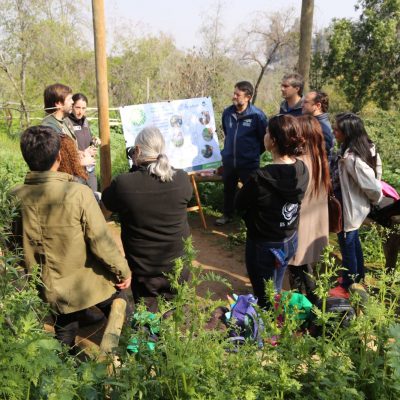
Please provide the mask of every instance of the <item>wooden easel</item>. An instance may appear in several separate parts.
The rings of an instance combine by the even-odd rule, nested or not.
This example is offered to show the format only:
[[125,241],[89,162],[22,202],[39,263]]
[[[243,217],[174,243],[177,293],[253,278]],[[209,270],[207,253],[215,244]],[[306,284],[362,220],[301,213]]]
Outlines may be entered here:
[[189,172],[188,174],[190,178],[193,188],[197,204],[197,205],[192,207],[188,207],[187,210],[188,212],[195,211],[199,211],[200,216],[204,229],[207,229],[207,226],[201,204],[199,194],[195,177],[196,172]]

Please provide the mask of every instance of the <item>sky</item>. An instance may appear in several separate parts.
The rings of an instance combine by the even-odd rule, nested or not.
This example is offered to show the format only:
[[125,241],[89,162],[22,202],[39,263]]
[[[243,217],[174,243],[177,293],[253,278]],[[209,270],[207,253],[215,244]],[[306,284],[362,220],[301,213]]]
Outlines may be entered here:
[[[139,26],[143,32],[156,34],[161,31],[173,37],[178,48],[185,49],[200,46],[201,39],[199,29],[205,17],[212,12],[217,0],[147,0],[143,1],[127,0],[105,0],[107,30],[112,32],[116,26]],[[301,6],[301,0],[222,0],[224,33],[225,38],[237,33],[237,27],[245,23],[248,18],[250,24],[252,16],[257,11],[269,11],[274,12],[292,7],[300,14]],[[332,19],[345,17],[355,19],[360,14],[353,9],[358,0],[315,0],[314,15],[314,29],[319,29],[328,26]]]

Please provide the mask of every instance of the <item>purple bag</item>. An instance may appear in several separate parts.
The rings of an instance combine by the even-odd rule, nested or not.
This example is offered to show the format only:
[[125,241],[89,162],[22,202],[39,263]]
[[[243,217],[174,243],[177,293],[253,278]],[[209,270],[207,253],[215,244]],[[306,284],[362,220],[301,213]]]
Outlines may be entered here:
[[231,311],[225,314],[226,320],[229,324],[230,330],[229,332],[230,340],[238,344],[242,343],[247,339],[257,342],[258,346],[262,347],[263,343],[260,335],[263,330],[263,323],[254,306],[257,304],[257,299],[251,294],[246,295],[234,295],[236,302],[231,307]]

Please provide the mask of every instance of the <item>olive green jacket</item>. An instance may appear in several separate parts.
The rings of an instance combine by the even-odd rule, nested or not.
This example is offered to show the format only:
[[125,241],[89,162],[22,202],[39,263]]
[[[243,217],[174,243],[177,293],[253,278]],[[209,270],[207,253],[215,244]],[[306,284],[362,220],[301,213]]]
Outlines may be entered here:
[[53,114],[49,114],[42,120],[41,125],[46,126],[47,126],[54,129],[57,133],[66,135],[73,139],[75,143],[77,143],[77,139],[75,134],[74,131],[72,123],[68,118],[64,118],[63,120],[58,120]]
[[47,172],[28,172],[24,184],[12,189],[12,195],[16,196],[20,206],[22,224],[17,224],[16,233],[21,235],[25,262],[28,271],[37,264],[40,269],[43,285],[41,293],[45,301],[49,303],[52,309],[59,313],[66,314],[87,308],[107,299],[116,292],[115,284],[131,276],[131,272],[124,257],[120,253],[114,240],[109,231],[103,215],[90,188],[74,181],[71,175],[59,172],[45,171]]

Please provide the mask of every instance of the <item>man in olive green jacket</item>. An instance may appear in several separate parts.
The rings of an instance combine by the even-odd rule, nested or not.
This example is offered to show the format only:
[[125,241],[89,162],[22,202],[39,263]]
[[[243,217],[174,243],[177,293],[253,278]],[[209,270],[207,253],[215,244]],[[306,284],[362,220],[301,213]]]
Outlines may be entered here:
[[119,251],[109,231],[104,218],[90,188],[79,183],[73,182],[73,177],[65,173],[57,172],[60,160],[60,136],[52,128],[41,126],[27,128],[21,137],[21,151],[30,169],[23,185],[15,188],[12,193],[19,200],[22,224],[16,224],[18,232],[22,239],[25,264],[28,270],[38,264],[43,282],[41,293],[43,298],[58,315],[55,328],[57,339],[72,347],[78,328],[78,320],[87,308],[96,305],[108,316],[112,300],[116,297],[117,291],[130,287],[131,273],[126,261]]
[[73,126],[70,120],[66,118],[71,112],[73,103],[72,96],[72,89],[65,85],[58,83],[47,86],[44,91],[44,103],[47,116],[42,121],[41,125],[51,127],[58,133],[67,135],[77,143],[77,140],[73,130]]

